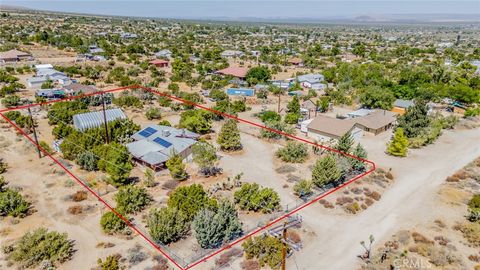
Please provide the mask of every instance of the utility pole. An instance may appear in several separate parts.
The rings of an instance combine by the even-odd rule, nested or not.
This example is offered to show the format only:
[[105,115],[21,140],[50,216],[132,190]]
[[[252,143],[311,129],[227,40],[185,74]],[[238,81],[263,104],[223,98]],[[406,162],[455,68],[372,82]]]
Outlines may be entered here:
[[282,265],[281,270],[286,270],[286,262],[287,246],[286,248],[287,242],[287,231],[286,224],[287,224],[285,221],[283,231],[283,237],[282,258]]
[[107,145],[109,142],[108,126],[107,121],[105,106],[106,108],[105,100],[105,96],[104,98],[105,93],[102,93],[102,100],[103,116],[104,120],[105,134],[105,141]]
[[28,112],[30,117],[31,127],[33,131],[34,139],[37,146],[37,150],[39,158],[42,158],[42,154],[40,148],[38,139],[35,127],[35,125],[31,111],[30,107],[28,107]]

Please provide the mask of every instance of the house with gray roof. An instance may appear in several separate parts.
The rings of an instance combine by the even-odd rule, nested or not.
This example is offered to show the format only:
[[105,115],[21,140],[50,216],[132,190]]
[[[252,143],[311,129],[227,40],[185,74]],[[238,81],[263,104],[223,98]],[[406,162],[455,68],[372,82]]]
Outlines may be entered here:
[[322,74],[316,73],[310,73],[312,74],[301,75],[296,78],[299,83],[304,87],[308,88],[312,88],[316,90],[320,90],[324,89],[327,85],[320,83],[324,81],[324,77]]
[[172,52],[171,51],[167,49],[164,49],[159,51],[154,54],[156,58],[171,58],[172,54]]
[[197,134],[184,129],[178,129],[173,127],[157,125],[149,125],[131,136],[134,141],[126,145],[133,158],[139,163],[156,170],[163,168],[166,161],[168,161],[173,154],[178,154],[184,158],[184,159],[191,160],[192,156],[192,147],[200,136]]
[[41,85],[49,80],[48,79],[47,77],[31,77],[26,79],[27,85],[30,88],[41,88]]
[[[88,129],[100,127],[100,126],[105,124],[103,111],[95,111],[93,112],[89,112],[85,113],[77,114],[73,116],[73,122],[75,129],[80,131],[84,131]],[[121,109],[117,108],[105,110],[105,112],[107,123],[120,119],[127,119],[126,115],[125,115]]]

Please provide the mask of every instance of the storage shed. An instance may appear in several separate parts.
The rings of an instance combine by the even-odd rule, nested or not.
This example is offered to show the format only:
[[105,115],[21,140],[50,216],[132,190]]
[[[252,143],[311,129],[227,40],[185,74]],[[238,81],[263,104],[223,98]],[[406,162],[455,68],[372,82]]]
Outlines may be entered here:
[[[73,116],[73,122],[75,129],[80,131],[84,131],[91,128],[95,128],[100,126],[104,124],[104,118],[103,111],[96,111],[92,112],[77,114]],[[118,119],[127,119],[126,115],[125,115],[121,109],[116,108],[112,109],[105,110],[106,117],[107,123],[111,122]]]

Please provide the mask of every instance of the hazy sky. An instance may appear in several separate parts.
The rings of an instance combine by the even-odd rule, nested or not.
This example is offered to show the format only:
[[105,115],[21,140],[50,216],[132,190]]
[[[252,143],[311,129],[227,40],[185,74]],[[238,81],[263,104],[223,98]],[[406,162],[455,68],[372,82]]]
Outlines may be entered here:
[[289,18],[326,18],[362,15],[397,14],[437,14],[441,13],[456,14],[480,14],[480,0],[454,1],[430,0],[413,1],[387,0],[367,1],[359,0],[341,1],[343,0],[331,1],[312,0],[308,1],[248,0],[241,1],[235,0],[224,0],[210,1],[196,0],[184,1],[180,0],[174,1],[153,0],[147,1],[88,0],[78,1],[67,0],[47,1],[30,1],[0,0],[0,4],[22,6],[32,8],[59,11],[112,15],[138,16],[170,18],[201,18],[224,17],[232,18],[245,17],[270,18],[278,17]]

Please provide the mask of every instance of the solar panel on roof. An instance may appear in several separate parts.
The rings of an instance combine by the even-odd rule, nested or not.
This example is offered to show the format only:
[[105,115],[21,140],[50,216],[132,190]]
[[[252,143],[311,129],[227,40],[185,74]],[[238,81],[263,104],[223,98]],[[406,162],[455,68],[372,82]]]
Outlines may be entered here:
[[140,134],[138,135],[140,135],[147,138],[148,137],[157,132],[157,130],[153,128],[149,127],[148,127],[145,129],[138,133]]
[[161,138],[158,137],[153,140],[153,141],[157,143],[166,148],[170,147],[173,144]]

